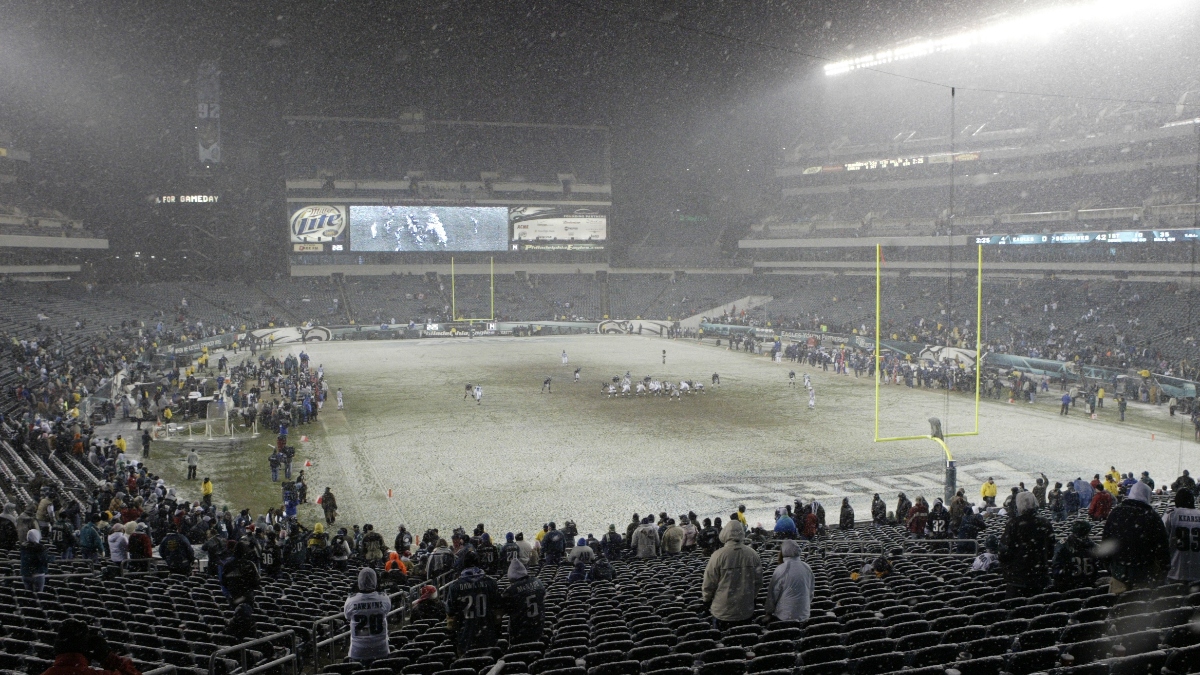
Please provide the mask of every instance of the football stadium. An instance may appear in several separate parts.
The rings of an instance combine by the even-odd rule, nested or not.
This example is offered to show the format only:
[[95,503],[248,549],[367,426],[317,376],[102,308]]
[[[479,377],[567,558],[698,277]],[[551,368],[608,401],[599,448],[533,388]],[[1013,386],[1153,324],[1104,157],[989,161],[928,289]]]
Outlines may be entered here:
[[10,3],[0,15],[0,629],[0,675],[1181,675],[1200,672],[1200,440],[1200,287],[1200,4],[1186,0],[997,0],[887,3],[574,0],[485,4],[451,3]]

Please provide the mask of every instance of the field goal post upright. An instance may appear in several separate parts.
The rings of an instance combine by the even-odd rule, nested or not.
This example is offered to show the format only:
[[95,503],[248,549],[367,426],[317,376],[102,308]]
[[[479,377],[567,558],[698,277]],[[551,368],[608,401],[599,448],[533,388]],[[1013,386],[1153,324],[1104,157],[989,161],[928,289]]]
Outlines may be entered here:
[[455,258],[451,257],[450,265],[451,281],[451,317],[452,321],[466,321],[470,322],[481,321],[491,322],[495,321],[495,296],[494,273],[494,256],[489,258],[489,282],[490,286],[489,295],[489,318],[464,318],[458,316],[456,308],[456,287]]
[[[880,380],[883,375],[883,361],[881,353],[882,267],[882,244],[876,244],[875,352],[875,388],[874,441],[878,443],[917,440],[931,440],[937,443],[943,451],[946,459],[944,500],[948,505],[956,490],[956,464],[945,439],[954,437],[979,436],[980,387],[983,358],[981,341],[983,260],[983,245],[977,245],[977,308],[975,328],[976,337],[974,429],[967,432],[944,433],[943,420],[933,417],[928,420],[931,428],[929,435],[879,437]],[[950,317],[954,308],[949,308]]]

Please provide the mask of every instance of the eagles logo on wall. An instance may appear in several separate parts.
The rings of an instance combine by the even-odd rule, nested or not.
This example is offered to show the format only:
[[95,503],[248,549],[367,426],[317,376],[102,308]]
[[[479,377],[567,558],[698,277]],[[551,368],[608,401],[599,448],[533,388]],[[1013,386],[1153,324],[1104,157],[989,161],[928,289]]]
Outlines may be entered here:
[[290,220],[291,242],[296,243],[342,243],[346,242],[348,221],[345,206],[311,205],[299,208],[291,214]]

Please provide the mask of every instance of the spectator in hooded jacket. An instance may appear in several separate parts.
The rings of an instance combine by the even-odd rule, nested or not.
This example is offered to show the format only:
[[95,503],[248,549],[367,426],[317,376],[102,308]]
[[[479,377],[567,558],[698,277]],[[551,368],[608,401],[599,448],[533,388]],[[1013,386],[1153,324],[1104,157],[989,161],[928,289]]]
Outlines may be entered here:
[[958,489],[955,495],[951,500],[948,508],[949,514],[949,532],[956,533],[964,515],[971,510],[971,506],[965,497],[965,491],[962,489]]
[[1095,491],[1089,482],[1085,481],[1081,478],[1077,478],[1073,483],[1074,488],[1079,497],[1079,508],[1084,510],[1088,508]]
[[774,537],[782,539],[795,539],[799,534],[795,521],[792,518],[786,511],[779,510],[774,527]]
[[1049,521],[1037,515],[1037,500],[1030,492],[1020,492],[1016,499],[1016,515],[1008,520],[1000,541],[999,558],[1007,587],[1006,591],[1007,597],[1028,597],[1043,592],[1049,581],[1049,568],[1056,542],[1052,525]]
[[392,609],[390,598],[377,590],[378,583],[376,571],[370,567],[362,567],[358,573],[357,592],[346,600],[343,610],[347,623],[352,627],[347,658],[368,666],[377,659],[385,658],[389,655],[388,628],[388,614]]
[[509,616],[508,637],[510,644],[541,640],[543,632],[543,624],[545,613],[545,585],[536,577],[530,577],[527,570],[519,560],[514,559],[509,565],[507,573],[509,585],[502,593],[505,613]]
[[952,532],[950,525],[951,520],[949,511],[945,508],[941,499],[936,499],[928,517],[927,524],[927,536],[936,539],[951,538]]
[[872,521],[875,526],[887,525],[887,516],[886,505],[878,493],[874,493],[871,507]]
[[426,559],[426,579],[430,581],[436,581],[439,576],[451,570],[453,565],[454,555],[447,543],[444,539],[438,539],[433,550]]
[[710,558],[707,564],[702,585],[703,602],[713,616],[714,625],[719,630],[746,623],[753,617],[757,592],[762,584],[763,573],[761,560],[756,552],[744,544],[745,530],[739,521],[733,521],[725,525],[720,535],[722,546]]
[[120,563],[129,559],[129,549],[128,540],[124,531],[124,526],[120,523],[114,523],[111,527],[110,533],[107,539],[108,548],[111,561],[115,563]]
[[924,536],[929,512],[928,505],[923,495],[918,497],[914,505],[909,510],[905,522],[906,527],[912,536],[919,538]]
[[41,592],[44,588],[50,555],[42,543],[40,530],[33,528],[27,532],[26,541],[20,548],[20,572],[24,586],[28,591]]
[[764,611],[767,616],[775,620],[788,621],[794,620],[803,622],[809,619],[814,586],[814,575],[809,565],[800,558],[800,549],[798,543],[792,540],[786,540],[780,545],[779,562],[770,579],[764,604]]
[[895,512],[895,516],[897,523],[902,525],[906,523],[908,511],[912,508],[912,502],[906,497],[905,493],[899,493]]
[[855,524],[855,516],[854,511],[847,498],[844,498],[840,509],[839,522],[839,530],[849,530],[854,528]]
[[1152,495],[1150,487],[1139,482],[1131,486],[1127,498],[1113,509],[1105,525],[1103,536],[1112,582],[1109,590],[1116,595],[1132,588],[1156,586],[1166,574],[1170,566],[1170,547],[1165,526],[1150,504]]
[[658,531],[654,524],[652,517],[647,516],[642,523],[634,532],[631,544],[638,558],[654,558],[660,554],[661,546]]

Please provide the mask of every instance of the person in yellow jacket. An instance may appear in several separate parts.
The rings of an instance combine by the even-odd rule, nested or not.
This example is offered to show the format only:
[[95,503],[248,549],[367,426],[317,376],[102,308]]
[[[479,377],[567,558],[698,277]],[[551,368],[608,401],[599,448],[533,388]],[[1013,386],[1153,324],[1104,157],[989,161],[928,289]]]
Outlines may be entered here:
[[982,486],[980,492],[982,499],[990,506],[994,507],[997,493],[997,488],[993,477],[989,477],[987,481]]
[[1105,475],[1103,483],[1103,489],[1114,497],[1114,498],[1118,496],[1119,484],[1113,477],[1112,472]]
[[1110,466],[1110,470],[1105,475],[1106,480],[1110,479],[1115,482],[1119,485],[1123,477],[1115,468],[1115,466]]
[[738,509],[734,514],[738,520],[742,524],[744,529],[748,529],[748,525],[745,514],[745,510],[746,508],[744,504],[739,504]]
[[119,453],[125,453],[127,448],[127,443],[120,434],[114,443]]
[[201,494],[203,503],[207,506],[210,506],[212,502],[213,486],[210,477],[204,477],[201,487]]

